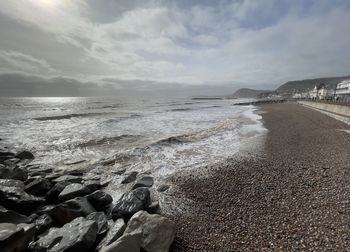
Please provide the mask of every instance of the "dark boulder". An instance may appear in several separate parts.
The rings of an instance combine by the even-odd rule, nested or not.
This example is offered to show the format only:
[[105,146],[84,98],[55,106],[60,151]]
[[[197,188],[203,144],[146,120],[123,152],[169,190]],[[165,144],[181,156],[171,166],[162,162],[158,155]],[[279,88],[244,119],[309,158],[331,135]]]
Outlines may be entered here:
[[10,223],[0,223],[0,250],[3,252],[10,252],[23,251],[27,248],[29,243],[33,240],[35,230],[35,226],[32,224],[21,224],[17,225]]
[[85,186],[81,184],[77,183],[73,183],[66,186],[63,191],[59,194],[58,199],[59,202],[63,202],[74,198],[77,197],[84,196],[90,193],[92,191]]
[[5,208],[0,206],[0,223],[11,223],[15,224],[24,223],[28,223],[32,220],[31,219],[24,215],[22,215],[12,210],[8,210]]
[[95,209],[100,210],[98,211],[105,210],[108,206],[108,205],[112,203],[113,200],[112,197],[108,194],[102,191],[96,191],[91,194],[87,196],[87,198],[90,202],[95,208]]
[[108,225],[108,221],[106,215],[102,212],[95,212],[90,214],[85,218],[88,220],[92,220],[96,222],[98,226],[97,236],[101,237],[104,235],[105,235],[109,228]]
[[32,194],[36,196],[45,196],[48,191],[52,188],[52,185],[49,180],[48,180],[44,178],[36,178],[36,179],[25,186],[25,191],[30,194]]
[[63,191],[66,186],[70,184],[69,182],[60,182],[58,183],[57,183],[47,192],[46,197],[45,197],[48,202],[51,203],[57,202],[59,194]]
[[60,225],[63,225],[69,222],[78,217],[85,217],[91,213],[96,212],[96,211],[93,207],[85,197],[77,197],[77,198],[67,201],[51,208],[47,209],[47,214],[48,214],[52,217],[54,221]]
[[23,214],[27,214],[33,211],[37,208],[45,203],[44,199],[29,194],[24,191],[24,187],[23,183],[13,182],[16,180],[0,180],[0,204],[9,209],[14,210],[18,212]]
[[16,154],[15,157],[21,159],[34,159],[34,155],[29,151],[26,150],[22,151],[21,151]]
[[133,189],[140,187],[152,187],[154,183],[154,178],[151,176],[143,176],[143,177],[137,180],[133,187]]
[[52,227],[54,224],[54,222],[52,218],[47,214],[43,214],[35,219],[34,223],[36,227],[36,235],[42,234],[44,232],[48,229]]
[[0,165],[0,179],[12,179],[24,181],[28,178],[28,173],[26,169],[18,166],[10,166]]
[[124,231],[126,227],[124,220],[121,218],[119,219],[117,219],[110,227],[106,235],[98,245],[97,248],[98,250],[101,249],[101,248],[109,245],[115,241],[120,237],[122,236]]
[[147,209],[150,204],[150,192],[148,188],[144,187],[140,187],[133,190],[122,195],[122,197],[118,200],[113,208],[112,213],[113,218],[130,218],[132,215],[141,210],[147,210]]
[[40,237],[37,241],[33,242],[30,246],[31,251],[37,252],[48,251],[53,252],[57,252],[90,251],[95,241],[98,227],[95,221],[87,220],[82,217],[80,217],[67,224],[60,228],[52,228],[46,233]]
[[137,176],[138,172],[134,171],[124,176],[123,180],[120,182],[123,184],[131,183],[131,182],[135,181]]

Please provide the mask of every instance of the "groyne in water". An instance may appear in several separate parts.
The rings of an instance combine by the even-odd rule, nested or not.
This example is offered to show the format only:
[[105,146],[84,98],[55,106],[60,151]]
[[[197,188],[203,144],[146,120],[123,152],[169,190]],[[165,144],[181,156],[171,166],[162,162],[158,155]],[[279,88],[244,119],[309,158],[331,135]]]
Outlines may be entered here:
[[271,99],[267,100],[262,100],[246,102],[236,103],[233,105],[243,105],[241,106],[250,105],[260,105],[264,104],[279,103],[283,103],[287,100],[283,99]]

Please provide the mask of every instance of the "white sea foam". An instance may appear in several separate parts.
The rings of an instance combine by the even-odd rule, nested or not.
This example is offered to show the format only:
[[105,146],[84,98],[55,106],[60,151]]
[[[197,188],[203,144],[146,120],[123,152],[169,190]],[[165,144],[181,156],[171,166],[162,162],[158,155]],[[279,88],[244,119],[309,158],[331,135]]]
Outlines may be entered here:
[[[149,171],[157,177],[167,176],[180,169],[190,169],[222,161],[232,156],[239,151],[242,140],[263,134],[267,131],[263,126],[260,115],[255,112],[256,108],[252,106],[232,106],[232,100],[198,101],[194,102],[188,99],[160,100],[143,100],[125,101],[109,99],[73,98],[74,99],[26,99],[0,100],[0,134],[5,145],[32,150],[37,158],[37,162],[41,162],[64,168],[64,162],[88,160],[78,165],[84,165],[97,162],[104,158],[115,159],[115,164],[111,169],[125,168],[129,170]],[[38,120],[34,118],[42,118],[51,120]],[[69,116],[71,115],[85,115],[83,116]]]

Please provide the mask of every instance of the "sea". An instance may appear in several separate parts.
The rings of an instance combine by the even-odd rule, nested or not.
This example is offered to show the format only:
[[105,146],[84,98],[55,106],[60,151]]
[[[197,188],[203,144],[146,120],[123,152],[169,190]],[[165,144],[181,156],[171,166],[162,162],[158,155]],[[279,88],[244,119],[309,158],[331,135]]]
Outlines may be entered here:
[[28,149],[35,155],[35,162],[62,169],[74,165],[85,166],[105,162],[108,169],[148,172],[159,177],[167,176],[184,169],[194,169],[223,161],[235,155],[239,150],[243,140],[256,137],[266,132],[256,107],[252,106],[238,106],[233,104],[247,100],[221,99],[165,98],[153,98],[143,99],[67,97],[61,98],[49,97],[45,98],[0,98],[0,145],[15,149]]

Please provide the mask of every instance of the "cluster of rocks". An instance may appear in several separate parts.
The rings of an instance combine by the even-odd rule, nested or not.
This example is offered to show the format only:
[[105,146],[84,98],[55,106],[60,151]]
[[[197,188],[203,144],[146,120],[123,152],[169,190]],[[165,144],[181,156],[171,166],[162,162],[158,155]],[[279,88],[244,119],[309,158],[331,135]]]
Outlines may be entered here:
[[153,186],[153,177],[146,175],[137,179],[137,173],[132,172],[124,176],[121,183],[126,184],[133,183],[130,191],[125,192],[119,199],[114,202],[112,196],[102,190],[109,182],[102,182],[96,178],[88,179],[77,171],[63,172],[57,172],[51,168],[31,163],[34,158],[33,154],[28,151],[23,151],[16,153],[0,148],[0,249],[5,252],[14,251],[76,251],[129,252],[138,251],[159,252],[168,251],[175,237],[175,226],[171,220],[158,214],[159,206],[157,202],[152,202],[149,188]]

